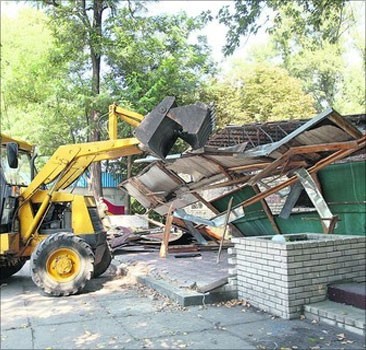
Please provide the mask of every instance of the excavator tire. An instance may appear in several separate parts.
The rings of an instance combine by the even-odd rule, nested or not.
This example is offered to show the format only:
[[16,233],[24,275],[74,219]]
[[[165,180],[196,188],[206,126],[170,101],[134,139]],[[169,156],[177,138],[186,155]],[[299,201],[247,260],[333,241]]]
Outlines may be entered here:
[[0,261],[0,280],[3,280],[8,278],[19,271],[24,265],[27,259],[22,257],[18,258],[9,260],[8,259]]
[[94,273],[93,278],[95,278],[103,274],[108,268],[109,267],[112,260],[112,257],[108,244],[106,244],[105,248],[101,261],[94,266]]
[[64,296],[76,294],[80,292],[88,281],[92,278],[94,271],[94,254],[92,248],[81,238],[70,233],[62,232],[50,236],[40,243],[32,254],[31,259],[31,271],[33,282],[47,294],[54,296]]

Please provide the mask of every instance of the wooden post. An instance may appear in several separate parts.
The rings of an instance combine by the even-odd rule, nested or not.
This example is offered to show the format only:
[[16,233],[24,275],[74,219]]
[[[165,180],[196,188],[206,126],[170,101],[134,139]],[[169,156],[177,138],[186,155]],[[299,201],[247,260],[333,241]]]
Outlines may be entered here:
[[[132,174],[132,156],[130,155],[128,156],[127,157],[127,179],[130,179]],[[131,215],[131,198],[129,194],[127,194],[126,213],[126,214]]]
[[173,205],[172,203],[167,214],[165,227],[164,231],[163,238],[160,249],[160,253],[159,254],[160,258],[166,258],[168,254],[168,246],[169,242],[170,234],[171,229],[173,220]]
[[233,201],[233,197],[231,197],[228,204],[227,211],[224,224],[224,230],[223,234],[221,238],[218,254],[217,259],[217,263],[219,263],[224,239],[227,229],[228,223],[230,216]]

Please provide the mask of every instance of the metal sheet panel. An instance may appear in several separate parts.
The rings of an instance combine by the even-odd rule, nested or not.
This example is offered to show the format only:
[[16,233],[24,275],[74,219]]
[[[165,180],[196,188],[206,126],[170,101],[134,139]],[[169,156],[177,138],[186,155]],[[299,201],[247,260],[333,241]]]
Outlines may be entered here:
[[140,175],[136,177],[137,179],[153,193],[159,192],[163,192],[166,194],[178,187],[179,183],[157,165],[153,165],[155,166],[150,167],[147,171]]
[[171,170],[178,174],[180,173],[184,174],[188,174],[192,176],[193,181],[198,181],[205,177],[209,177],[220,172],[221,171],[220,166],[210,161],[199,155],[192,156],[178,159],[171,164],[167,164],[167,169]]

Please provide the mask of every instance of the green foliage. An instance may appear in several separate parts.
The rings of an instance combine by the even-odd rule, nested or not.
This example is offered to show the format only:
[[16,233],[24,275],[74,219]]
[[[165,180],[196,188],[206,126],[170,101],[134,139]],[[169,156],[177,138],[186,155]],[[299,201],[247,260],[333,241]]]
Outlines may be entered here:
[[[251,59],[255,62],[281,62],[282,67],[286,69],[290,75],[301,80],[304,91],[312,95],[316,102],[316,108],[319,112],[330,106],[335,106],[344,111],[354,106],[359,112],[364,104],[360,102],[358,95],[364,95],[364,84],[358,83],[356,67],[350,68],[343,52],[350,50],[349,42],[353,41],[359,52],[363,57],[365,63],[365,46],[364,25],[359,33],[354,30],[357,20],[357,16],[364,16],[364,4],[339,0],[334,1],[326,0],[322,1],[304,0],[285,1],[273,0],[265,1],[259,0],[247,2],[237,0],[232,11],[229,6],[222,9],[219,15],[220,21],[227,24],[229,28],[227,45],[225,49],[226,54],[231,54],[239,44],[241,36],[255,33],[262,25],[262,21],[270,22],[266,26],[270,36],[270,43],[264,47],[256,49]],[[362,67],[358,66],[360,76],[364,77],[364,63]],[[349,77],[352,70],[356,79],[353,84]]]
[[[47,17],[39,11],[31,9],[21,11],[16,21],[2,15],[1,22],[2,41],[1,60],[1,71],[2,75],[1,94],[2,101],[1,106],[1,128],[3,132],[24,138],[40,146],[40,151],[44,154],[51,154],[60,143],[71,142],[71,131],[77,120],[69,112],[74,111],[74,106],[64,101],[66,91],[65,86],[65,65],[54,66],[50,57],[50,52],[54,47],[54,42],[51,34],[46,25]],[[69,119],[62,118],[59,113],[65,113]]]
[[[321,38],[327,40],[331,43],[335,43],[338,41],[343,20],[343,13],[346,1],[344,0],[295,0],[291,1],[275,0],[254,0],[250,1],[242,0],[234,0],[234,10],[228,5],[224,6],[219,12],[218,17],[220,22],[228,25],[227,42],[224,48],[225,55],[232,54],[235,49],[239,46],[241,37],[251,34],[256,34],[263,25],[269,21],[270,17],[269,13],[275,13],[273,24],[267,28],[270,32],[282,25],[283,18],[283,14],[293,19],[293,24],[289,29],[289,33],[300,33],[307,35],[316,32],[321,33]],[[267,13],[266,18],[260,18],[263,13]]]
[[205,91],[204,99],[211,99],[215,101],[218,119],[218,125],[222,127],[228,124],[240,124],[256,122],[276,121],[280,120],[306,118],[311,116],[315,113],[314,104],[312,97],[304,93],[299,80],[290,76],[287,71],[279,67],[272,67],[268,65],[246,65],[239,62],[234,62],[234,68],[222,82],[213,82]]
[[204,38],[199,38],[198,42],[194,44],[189,43],[190,34],[202,27],[202,21],[197,18],[191,18],[184,14],[169,16],[165,15],[149,17],[137,16],[129,17],[127,11],[122,9],[109,23],[108,30],[113,41],[108,50],[108,62],[111,68],[110,80],[114,95],[119,95],[121,99],[129,101],[137,111],[144,114],[148,112],[166,96],[172,95],[177,96],[178,104],[194,102],[198,97],[197,93],[204,78],[213,71],[213,65],[209,58],[210,51]]
[[337,111],[343,115],[348,115],[352,114],[365,113],[366,109],[365,88],[365,80],[366,82],[365,71],[361,67],[357,67],[357,65],[352,65],[354,66],[349,67],[344,70],[342,82],[343,83],[343,87],[340,93],[335,96],[335,102],[334,107]]

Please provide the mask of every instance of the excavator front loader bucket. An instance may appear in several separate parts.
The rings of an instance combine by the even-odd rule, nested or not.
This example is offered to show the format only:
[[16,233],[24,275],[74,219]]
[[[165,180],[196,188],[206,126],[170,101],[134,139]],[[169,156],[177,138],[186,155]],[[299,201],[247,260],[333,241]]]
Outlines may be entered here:
[[202,103],[198,103],[179,107],[176,106],[174,97],[167,97],[149,113],[135,130],[135,137],[145,146],[146,150],[155,154],[164,159],[172,148],[178,138],[180,138],[187,142],[194,150],[204,146],[215,127],[215,113],[213,107],[209,107]]

